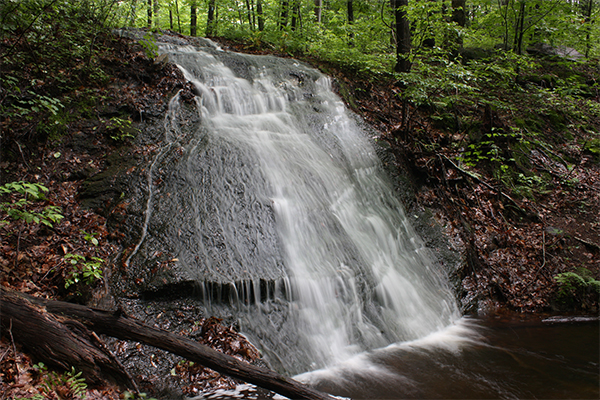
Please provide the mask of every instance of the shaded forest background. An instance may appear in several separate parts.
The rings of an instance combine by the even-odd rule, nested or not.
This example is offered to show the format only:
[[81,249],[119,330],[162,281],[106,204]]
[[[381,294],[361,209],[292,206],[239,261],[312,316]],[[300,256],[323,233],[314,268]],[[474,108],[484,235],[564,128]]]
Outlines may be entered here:
[[[38,296],[87,303],[107,285],[113,255],[120,250],[120,233],[106,227],[120,210],[87,210],[80,207],[78,194],[86,179],[111,170],[111,154],[152,152],[137,140],[144,116],[160,116],[172,94],[187,85],[175,67],[156,61],[156,37],[160,31],[214,38],[224,49],[299,58],[334,76],[336,89],[345,102],[380,132],[377,141],[396,155],[397,168],[409,173],[416,198],[408,207],[427,208],[465,255],[464,267],[451,277],[464,312],[535,312],[572,311],[597,313],[600,288],[600,54],[599,2],[595,1],[478,0],[474,1],[356,0],[5,0],[0,3],[0,244],[1,286]],[[13,352],[12,340],[4,327],[0,362],[3,390],[16,385],[24,370],[39,388],[43,375],[23,353]],[[113,28],[145,28],[146,38],[135,42],[113,35]],[[55,375],[70,390],[77,386],[64,375]],[[100,396],[117,395],[109,390]]]

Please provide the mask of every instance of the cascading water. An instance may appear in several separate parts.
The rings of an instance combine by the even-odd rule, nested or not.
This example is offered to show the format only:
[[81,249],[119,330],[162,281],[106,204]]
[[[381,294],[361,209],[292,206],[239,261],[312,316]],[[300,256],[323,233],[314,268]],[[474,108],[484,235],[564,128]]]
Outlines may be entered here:
[[386,178],[367,132],[331,90],[331,80],[317,71],[293,60],[227,53],[210,46],[197,48],[164,44],[161,49],[196,87],[196,115],[176,97],[171,103],[163,146],[149,171],[151,187],[143,235],[126,262],[141,265],[154,265],[157,252],[169,251],[174,257],[167,271],[158,271],[148,276],[147,291],[176,276],[178,282],[194,282],[207,307],[228,307],[242,330],[263,352],[272,366],[290,373],[300,373],[346,359],[355,353],[401,341],[417,339],[445,327],[460,316],[443,272],[415,233]]

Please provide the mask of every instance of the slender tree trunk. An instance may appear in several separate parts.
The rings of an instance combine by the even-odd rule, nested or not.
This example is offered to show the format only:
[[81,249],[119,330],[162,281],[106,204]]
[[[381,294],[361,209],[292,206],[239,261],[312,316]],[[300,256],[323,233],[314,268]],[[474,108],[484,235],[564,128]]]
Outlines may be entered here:
[[518,19],[515,32],[515,36],[514,47],[516,50],[517,54],[521,55],[522,51],[523,39],[525,31],[524,28],[524,24],[526,9],[526,4],[524,0],[522,0],[520,3]]
[[147,13],[147,26],[150,30],[152,27],[153,18],[152,5],[152,0],[148,0]]
[[287,0],[282,0],[281,3],[281,10],[279,26],[280,24],[280,30],[282,30],[286,27],[287,27],[288,20],[289,6],[289,1]]
[[169,14],[170,30],[173,31],[174,31],[173,17],[173,13],[171,7],[169,10]]
[[394,68],[396,72],[409,72],[411,68],[411,64],[409,58],[411,47],[411,40],[410,23],[408,19],[407,13],[405,8],[408,6],[408,0],[393,0],[395,19],[396,46],[397,60]]
[[262,0],[257,0],[256,10],[258,15],[258,30],[262,32],[264,29],[264,18],[262,6]]
[[466,15],[465,10],[466,4],[466,0],[452,0],[451,7],[452,5],[452,21],[461,27],[466,27]]
[[593,7],[593,0],[587,0],[586,8],[585,13],[585,18],[584,20],[587,25],[586,30],[586,41],[585,58],[589,57],[589,53],[591,48],[591,39],[590,41],[592,26],[591,19]]
[[349,23],[353,23],[354,21],[354,15],[353,4],[353,0],[347,0],[347,18]]
[[192,1],[190,7],[190,36],[196,36],[197,34],[197,6],[196,1]]
[[498,0],[498,5],[500,10],[500,14],[502,18],[503,27],[504,29],[503,46],[505,51],[509,50],[509,32],[508,9],[508,2],[511,0]]
[[181,25],[180,14],[178,4],[178,0],[175,0],[176,13],[177,17],[178,25],[178,33],[180,33],[181,35],[182,31]]
[[159,28],[159,0],[154,0],[153,4],[154,12],[154,27],[157,31]]
[[349,45],[353,47],[353,42],[354,34],[352,30],[352,26],[354,22],[353,0],[347,0],[347,15],[348,23],[350,28],[349,35]]
[[215,36],[217,32],[216,21],[216,12],[217,12],[215,0],[209,0],[208,5],[208,14],[207,19],[206,36],[209,37],[213,37]]
[[[390,33],[390,42],[391,46],[395,49],[397,46],[396,27],[395,22],[389,27],[391,28]],[[395,17],[395,4],[396,0],[389,0],[389,6],[390,8],[394,14],[394,19]]]
[[322,21],[322,0],[314,0],[315,7],[314,10],[316,21],[317,23],[321,23]]
[[295,31],[300,25],[301,18],[300,11],[300,7],[299,0],[292,0],[292,4],[291,8],[292,14],[291,27],[292,31]]
[[250,0],[246,0],[246,2],[247,16],[250,29],[253,31],[255,30],[255,27],[253,23],[252,22],[252,14],[253,14],[251,5],[250,4]]

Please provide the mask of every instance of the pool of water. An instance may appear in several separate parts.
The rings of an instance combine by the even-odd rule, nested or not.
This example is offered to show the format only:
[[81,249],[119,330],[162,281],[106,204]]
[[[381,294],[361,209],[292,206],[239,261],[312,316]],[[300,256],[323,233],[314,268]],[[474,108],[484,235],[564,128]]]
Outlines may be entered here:
[[600,399],[600,372],[599,323],[597,318],[581,317],[552,317],[496,316],[492,317],[465,317],[452,327],[420,340],[398,344],[359,355],[337,366],[300,375],[296,378],[335,395],[357,399],[538,399]]

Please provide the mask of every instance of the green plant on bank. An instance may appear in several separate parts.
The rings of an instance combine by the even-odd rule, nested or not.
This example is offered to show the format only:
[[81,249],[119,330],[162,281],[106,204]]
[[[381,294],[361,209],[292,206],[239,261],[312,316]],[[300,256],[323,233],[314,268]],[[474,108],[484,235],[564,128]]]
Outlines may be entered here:
[[0,210],[6,212],[9,217],[15,220],[21,220],[28,224],[31,223],[41,224],[52,227],[54,223],[60,222],[64,217],[61,213],[60,207],[54,206],[47,206],[40,212],[33,211],[30,209],[32,205],[32,201],[39,201],[46,200],[45,194],[50,190],[41,184],[19,181],[21,182],[10,182],[0,187],[0,195],[20,194],[23,197],[11,202],[8,201],[0,202]]
[[132,121],[129,119],[125,119],[117,117],[112,117],[108,122],[107,129],[109,133],[111,139],[118,141],[124,141],[129,138],[133,138],[136,137],[132,134],[136,132],[136,129],[132,127]]
[[[60,99],[46,96],[38,94],[30,90],[28,90],[25,97],[17,101],[12,107],[12,111],[7,114],[10,116],[23,117],[27,120],[33,120],[32,113],[48,112],[55,117],[64,106]],[[21,92],[18,86],[14,85],[13,87],[17,92]]]
[[158,56],[158,47],[156,39],[151,32],[147,32],[144,36],[143,39],[139,40],[139,43],[143,48],[147,57],[152,60]]
[[103,279],[102,265],[105,261],[98,257],[90,257],[89,259],[82,255],[69,253],[64,256],[66,262],[71,265],[71,270],[69,271],[65,281],[65,289],[67,289],[71,286],[82,282],[87,285],[92,285],[97,281]]
[[80,230],[80,231],[84,236],[84,240],[89,243],[93,244],[94,246],[98,246],[99,242],[97,238],[95,236],[99,234],[97,232],[93,233],[89,233],[83,230]]
[[580,304],[585,307],[593,306],[594,301],[597,305],[600,292],[600,283],[587,268],[579,268],[574,272],[563,272],[553,277],[557,282],[559,286],[557,298],[561,303],[575,303]]
[[[71,370],[63,373],[49,372],[43,381],[40,387],[42,394],[35,394],[30,399],[36,400],[55,399],[53,398],[64,399],[85,399],[86,396],[87,384],[82,376],[82,372],[77,372],[75,368],[71,366]],[[48,370],[44,363],[40,362],[33,365],[33,369],[38,373],[46,373]],[[15,400],[23,400],[27,398],[15,398]]]

